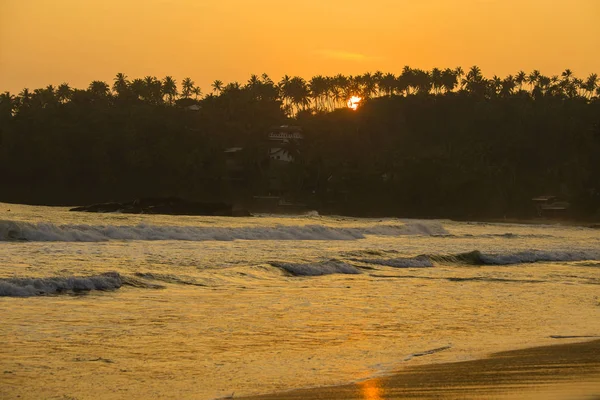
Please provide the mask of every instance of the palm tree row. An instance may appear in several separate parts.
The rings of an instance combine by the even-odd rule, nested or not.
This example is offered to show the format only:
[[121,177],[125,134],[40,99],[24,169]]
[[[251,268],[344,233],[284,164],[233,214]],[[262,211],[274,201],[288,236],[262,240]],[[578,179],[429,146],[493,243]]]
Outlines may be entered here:
[[[484,77],[479,67],[473,66],[466,74],[461,67],[441,69],[434,68],[430,71],[405,66],[400,74],[378,72],[352,76],[339,75],[331,76],[316,75],[306,82],[305,78],[285,76],[276,84],[268,75],[252,75],[245,85],[235,82],[226,84],[216,79],[211,86],[212,92],[203,98],[219,96],[243,90],[249,91],[258,99],[271,99],[280,101],[289,116],[305,110],[328,111],[344,107],[351,96],[358,96],[364,99],[386,96],[433,95],[464,93],[491,98],[525,94],[535,97],[546,95],[569,97],[581,97],[589,100],[600,95],[598,74],[590,74],[585,80],[575,77],[569,68],[559,76],[546,76],[535,70],[528,74],[523,71],[503,78],[496,76],[489,78]],[[103,81],[92,81],[86,90],[73,89],[66,83],[35,90],[23,89],[16,97],[7,92],[0,96],[0,103],[8,104],[12,114],[28,107],[44,107],[51,104],[65,103],[77,99],[99,100],[106,99],[129,101],[140,101],[152,104],[187,105],[202,98],[202,92],[190,77],[183,79],[180,90],[175,79],[168,75],[161,80],[152,76],[130,80],[120,72],[114,79],[112,86]]]

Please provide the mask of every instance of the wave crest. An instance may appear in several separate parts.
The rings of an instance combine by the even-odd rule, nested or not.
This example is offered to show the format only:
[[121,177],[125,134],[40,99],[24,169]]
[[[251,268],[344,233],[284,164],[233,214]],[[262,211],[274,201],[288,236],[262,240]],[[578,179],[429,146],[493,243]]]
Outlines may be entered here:
[[318,225],[290,226],[279,225],[267,227],[208,227],[186,226],[161,226],[141,224],[133,226],[94,225],[78,225],[72,224],[58,225],[50,223],[29,223],[13,221],[0,221],[0,241],[49,241],[72,242],[96,242],[112,240],[173,240],[196,241],[266,240],[352,240],[363,239],[367,235],[395,236],[400,235],[421,235],[444,234],[445,230],[440,223],[430,222],[411,222],[404,225],[379,225],[364,227],[353,227],[347,228]]
[[475,250],[475,251],[450,255],[435,255],[429,256],[432,260],[443,263],[458,263],[474,265],[509,265],[540,262],[570,262],[577,261],[596,260],[600,259],[600,251],[587,250],[575,251],[552,251],[530,250],[512,253],[499,254],[485,253]]
[[355,261],[358,261],[371,264],[386,266],[397,268],[417,268],[432,267],[434,266],[432,260],[428,256],[424,255],[420,255],[420,256],[408,258],[401,258],[379,259],[355,259]]
[[115,272],[109,272],[100,275],[84,277],[76,277],[78,276],[66,277],[36,278],[6,278],[0,279],[0,296],[19,297],[26,297],[64,293],[71,292],[86,292],[94,290],[104,291],[117,289],[121,287],[123,283],[120,275]]
[[328,261],[313,263],[297,263],[271,262],[270,264],[291,274],[297,276],[317,276],[335,274],[361,274],[361,271],[352,265],[336,260],[330,260]]
[[433,267],[434,263],[441,264],[476,265],[510,265],[541,262],[561,262],[594,261],[600,260],[600,251],[592,250],[570,251],[552,251],[530,250],[512,253],[497,254],[491,253],[484,253],[478,250],[469,252],[450,254],[423,255],[407,258],[354,258],[353,260],[370,264],[387,266],[399,268]]

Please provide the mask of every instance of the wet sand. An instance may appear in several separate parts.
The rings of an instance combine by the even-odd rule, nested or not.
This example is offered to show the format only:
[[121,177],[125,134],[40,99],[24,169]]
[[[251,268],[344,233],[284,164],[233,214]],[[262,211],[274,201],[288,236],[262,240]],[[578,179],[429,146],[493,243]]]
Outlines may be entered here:
[[423,365],[405,369],[392,376],[367,380],[359,383],[330,387],[297,390],[288,392],[245,398],[256,400],[274,400],[329,399],[333,400],[350,399],[378,400],[389,399],[586,399],[600,399],[600,340],[579,343],[570,343],[497,353],[485,359],[452,363]]

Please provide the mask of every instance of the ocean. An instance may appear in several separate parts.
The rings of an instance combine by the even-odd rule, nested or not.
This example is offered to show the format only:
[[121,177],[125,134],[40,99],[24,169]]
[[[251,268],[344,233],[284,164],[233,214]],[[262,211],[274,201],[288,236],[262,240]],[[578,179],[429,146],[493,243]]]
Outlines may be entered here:
[[355,382],[418,364],[477,359],[494,352],[550,344],[600,335],[600,231],[577,226],[508,224],[384,218],[372,219],[319,215],[315,212],[297,216],[259,215],[245,218],[73,213],[66,208],[0,204],[0,398],[39,399],[214,399]]

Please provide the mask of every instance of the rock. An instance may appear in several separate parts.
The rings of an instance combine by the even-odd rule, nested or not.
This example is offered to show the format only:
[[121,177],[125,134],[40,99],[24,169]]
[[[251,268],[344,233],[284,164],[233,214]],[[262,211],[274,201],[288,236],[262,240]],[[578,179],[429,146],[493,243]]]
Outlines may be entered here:
[[247,210],[234,210],[232,204],[220,203],[213,203],[193,202],[174,197],[168,197],[166,198],[147,198],[137,199],[130,202],[120,203],[110,202],[72,208],[70,211],[89,212],[118,212],[136,214],[154,214],[177,215],[204,216],[251,216]]
[[71,211],[75,211],[96,212],[102,212],[106,213],[109,212],[115,212],[122,211],[125,207],[125,205],[121,203],[110,202],[108,203],[104,203],[94,204],[86,206],[76,207],[69,210]]

